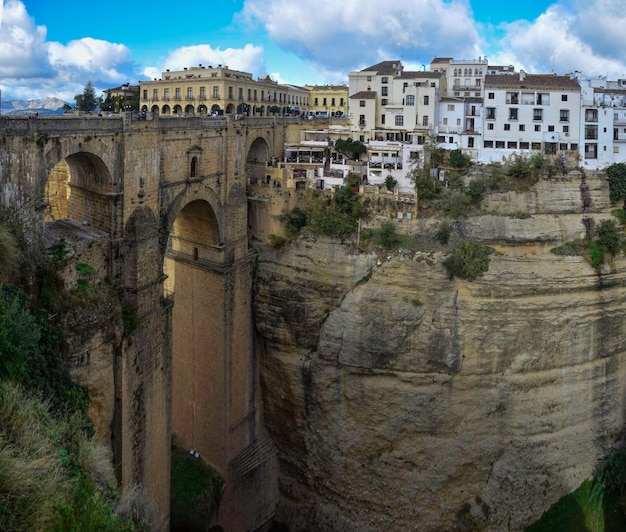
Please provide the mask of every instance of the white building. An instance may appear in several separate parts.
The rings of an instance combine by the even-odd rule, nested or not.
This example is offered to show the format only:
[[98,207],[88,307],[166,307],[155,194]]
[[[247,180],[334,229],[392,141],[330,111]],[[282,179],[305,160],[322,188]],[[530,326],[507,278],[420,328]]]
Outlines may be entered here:
[[573,77],[550,74],[544,75],[532,75],[521,72],[517,75],[486,75],[485,83],[483,149],[478,151],[478,160],[485,163],[499,161],[504,157],[508,158],[515,154],[527,155],[533,152],[555,153],[579,150],[579,129],[581,110],[581,90],[579,84]]

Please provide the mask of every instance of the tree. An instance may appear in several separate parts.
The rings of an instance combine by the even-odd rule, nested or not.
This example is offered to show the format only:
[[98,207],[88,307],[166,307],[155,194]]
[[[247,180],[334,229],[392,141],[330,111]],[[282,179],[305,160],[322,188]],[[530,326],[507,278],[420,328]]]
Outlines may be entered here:
[[335,141],[335,150],[340,153],[352,160],[358,160],[360,155],[366,152],[366,147],[363,143],[359,141],[355,141],[350,138],[345,139],[339,139]]
[[84,89],[83,93],[75,96],[76,106],[79,111],[83,111],[87,112],[94,111],[102,102],[102,97],[96,97],[95,90],[94,86],[91,81],[88,81]]
[[393,191],[395,187],[397,184],[397,180],[392,177],[394,176],[390,175],[387,175],[384,184],[388,191]]
[[626,163],[616,163],[609,166],[606,171],[609,182],[610,201],[615,204],[620,200],[625,201],[621,209],[626,213]]

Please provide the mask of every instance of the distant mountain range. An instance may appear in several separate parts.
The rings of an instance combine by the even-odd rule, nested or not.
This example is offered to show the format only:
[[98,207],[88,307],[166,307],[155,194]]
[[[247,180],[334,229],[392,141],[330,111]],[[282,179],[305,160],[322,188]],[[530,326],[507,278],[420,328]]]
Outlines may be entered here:
[[63,114],[63,107],[67,102],[54,97],[37,100],[25,100],[21,101],[15,100],[8,100],[2,99],[0,107],[1,114],[6,115],[35,114],[33,113],[46,114]]

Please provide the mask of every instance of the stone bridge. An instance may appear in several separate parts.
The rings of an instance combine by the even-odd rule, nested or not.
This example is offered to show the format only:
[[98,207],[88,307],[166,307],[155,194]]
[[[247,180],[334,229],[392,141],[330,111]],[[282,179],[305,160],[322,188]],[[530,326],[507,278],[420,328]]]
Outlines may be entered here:
[[251,309],[253,257],[248,248],[247,183],[263,177],[269,159],[281,156],[290,128],[298,129],[297,120],[264,118],[241,120],[202,117],[137,120],[129,114],[115,117],[0,117],[0,202],[22,206],[42,221],[74,220],[77,228],[89,227],[102,232],[105,243],[102,277],[108,277],[121,295],[125,306],[135,310],[138,324],[112,363],[113,404],[109,434],[116,468],[122,485],[140,484],[157,505],[160,529],[168,529],[171,444],[196,451],[226,479],[218,523],[226,530],[254,529],[271,519],[277,496],[275,452],[264,430],[259,380],[259,357],[255,347]]

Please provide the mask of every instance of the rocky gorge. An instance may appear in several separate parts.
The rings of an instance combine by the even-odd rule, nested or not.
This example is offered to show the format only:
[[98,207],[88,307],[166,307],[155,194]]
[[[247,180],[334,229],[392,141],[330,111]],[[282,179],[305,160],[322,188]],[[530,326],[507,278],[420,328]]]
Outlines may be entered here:
[[[626,259],[619,255],[597,272],[583,256],[555,255],[551,249],[568,241],[583,238],[597,222],[612,217],[608,186],[603,174],[587,175],[577,170],[561,178],[542,178],[530,189],[487,193],[478,214],[456,220],[452,237],[476,239],[492,248],[488,272],[472,282],[451,278],[441,262],[446,251],[430,249],[389,253],[359,253],[340,241],[319,237],[300,237],[281,252],[259,243],[254,306],[261,356],[266,425],[278,449],[280,498],[276,519],[298,530],[521,530],[538,519],[549,506],[591,476],[598,461],[620,440],[623,428],[626,375],[626,322],[622,313],[626,304]],[[441,223],[435,216],[399,222],[401,232],[425,234]]]

